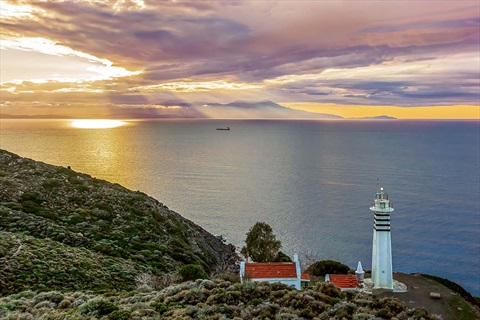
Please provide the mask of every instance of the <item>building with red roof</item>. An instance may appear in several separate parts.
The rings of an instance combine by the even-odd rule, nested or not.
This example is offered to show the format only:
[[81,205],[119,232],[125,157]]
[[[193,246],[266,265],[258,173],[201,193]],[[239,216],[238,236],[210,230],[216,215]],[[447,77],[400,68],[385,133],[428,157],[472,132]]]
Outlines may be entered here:
[[350,290],[357,290],[358,285],[359,287],[359,282],[356,275],[348,274],[327,274],[325,277],[325,282],[329,282],[334,284],[343,291]]
[[250,263],[240,262],[240,276],[241,282],[246,281],[266,281],[271,283],[278,282],[293,286],[299,291],[301,288],[301,282],[310,282],[310,275],[301,272],[300,263],[298,257],[295,253],[294,258],[294,262],[283,262],[261,263]]
[[350,290],[356,290],[363,287],[364,277],[365,272],[364,272],[360,261],[359,260],[355,274],[356,275],[350,274],[325,274],[325,281],[335,284],[339,288],[343,291]]

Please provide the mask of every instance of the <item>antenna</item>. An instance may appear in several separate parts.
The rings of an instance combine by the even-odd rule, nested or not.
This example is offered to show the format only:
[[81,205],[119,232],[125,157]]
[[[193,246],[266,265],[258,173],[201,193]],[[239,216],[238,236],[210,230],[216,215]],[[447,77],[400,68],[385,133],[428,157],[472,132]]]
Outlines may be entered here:
[[377,193],[379,193],[379,179],[377,176],[377,185],[376,183],[377,189]]

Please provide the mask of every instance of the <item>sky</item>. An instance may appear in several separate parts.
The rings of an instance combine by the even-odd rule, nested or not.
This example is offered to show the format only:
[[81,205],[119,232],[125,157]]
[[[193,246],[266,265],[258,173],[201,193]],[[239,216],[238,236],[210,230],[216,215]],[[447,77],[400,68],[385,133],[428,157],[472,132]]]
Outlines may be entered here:
[[270,100],[293,109],[352,117],[387,115],[407,119],[480,119],[480,1],[438,1],[434,0],[374,1],[312,1],[260,1],[210,0],[201,1],[121,0],[32,1],[2,0],[0,4],[0,68],[0,114],[21,116],[46,115],[83,118],[99,117],[158,116],[165,110],[184,110],[196,105],[207,106],[211,103]]

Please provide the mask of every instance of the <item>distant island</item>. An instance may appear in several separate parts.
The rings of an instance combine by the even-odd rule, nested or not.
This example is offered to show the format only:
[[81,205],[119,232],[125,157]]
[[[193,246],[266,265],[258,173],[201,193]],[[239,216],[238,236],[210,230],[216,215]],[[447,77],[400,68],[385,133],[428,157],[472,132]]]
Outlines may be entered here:
[[362,120],[397,120],[397,118],[385,115],[380,115],[382,116],[365,117],[357,118],[349,118],[347,119]]
[[[413,282],[421,296],[431,290],[439,291],[444,300],[435,305],[428,296],[422,300],[401,302],[388,294],[370,295],[359,292],[344,292],[319,278],[309,287],[301,291],[279,283],[239,283],[238,270],[239,257],[233,244],[224,244],[221,238],[213,235],[191,221],[172,211],[160,202],[142,193],[77,172],[68,167],[55,166],[25,158],[0,149],[0,319],[99,319],[120,320],[144,318],[167,319],[208,319],[212,318],[273,319],[373,319],[442,319],[434,314],[442,311],[443,319],[472,319],[480,315],[478,301],[462,288],[449,280],[431,276],[396,274],[406,283]],[[431,306],[433,314],[426,312]],[[442,306],[437,312],[436,305]]]
[[219,116],[223,118],[240,119],[321,119],[343,119],[343,117],[330,114],[310,112],[288,108],[269,100],[259,101],[260,102],[238,101],[226,104],[212,103],[203,104],[194,107],[200,112],[208,115],[210,114]]

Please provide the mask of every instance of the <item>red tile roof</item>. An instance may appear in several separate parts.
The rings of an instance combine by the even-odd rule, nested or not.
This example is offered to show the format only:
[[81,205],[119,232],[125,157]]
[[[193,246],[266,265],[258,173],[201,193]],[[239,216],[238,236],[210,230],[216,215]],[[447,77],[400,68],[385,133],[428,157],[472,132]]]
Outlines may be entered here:
[[306,273],[302,273],[301,275],[301,279],[303,280],[310,281],[310,275]]
[[246,263],[245,266],[245,272],[246,276],[253,279],[264,278],[296,278],[296,267],[294,263]]
[[[252,279],[263,279],[278,278],[282,279],[287,278],[297,278],[296,269],[295,263],[245,263],[245,275]],[[303,280],[310,281],[310,276],[305,273],[301,273],[301,279]]]
[[337,287],[347,289],[352,288],[356,288],[358,284],[358,283],[357,279],[355,275],[345,275],[335,274],[331,274],[329,275],[330,279],[330,282],[335,284]]

